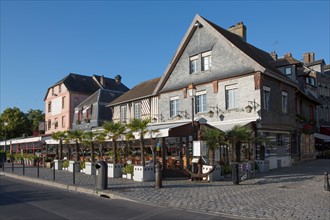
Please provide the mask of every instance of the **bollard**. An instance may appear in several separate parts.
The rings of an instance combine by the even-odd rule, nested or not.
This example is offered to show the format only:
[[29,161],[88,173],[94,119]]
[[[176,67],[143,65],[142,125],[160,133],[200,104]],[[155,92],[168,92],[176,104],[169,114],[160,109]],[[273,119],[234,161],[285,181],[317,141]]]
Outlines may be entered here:
[[324,191],[330,191],[329,181],[328,174],[327,172],[324,172]]
[[236,163],[237,164],[233,164],[232,169],[232,176],[233,184],[235,185],[239,185],[239,165]]
[[55,181],[55,162],[53,162],[53,181]]
[[73,164],[73,185],[75,185],[75,164]]
[[12,174],[14,171],[14,161],[12,161]]
[[162,175],[161,166],[159,162],[157,162],[155,166],[155,188],[162,188]]
[[39,163],[40,163],[38,158],[37,167],[37,176],[39,179]]
[[23,158],[22,160],[22,164],[23,168],[22,166],[23,174],[24,176],[25,174],[25,164]]
[[3,156],[3,160],[2,169],[4,172],[5,168],[4,170],[5,167],[5,158]]

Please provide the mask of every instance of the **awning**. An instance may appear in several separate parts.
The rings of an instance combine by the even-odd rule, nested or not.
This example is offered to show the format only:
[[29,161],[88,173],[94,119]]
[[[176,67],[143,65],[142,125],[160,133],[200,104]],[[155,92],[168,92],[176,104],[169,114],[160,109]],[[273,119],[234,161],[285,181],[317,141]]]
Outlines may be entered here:
[[223,131],[227,131],[232,129],[233,127],[237,125],[240,126],[244,126],[250,123],[255,121],[255,119],[251,120],[247,120],[241,121],[243,120],[239,121],[238,120],[234,121],[226,121],[215,123],[213,123],[215,124],[209,123],[213,126]]
[[[182,126],[187,124],[191,124],[191,122],[181,122],[179,123],[173,123],[161,124],[157,124],[149,125],[147,129],[148,131],[158,130],[158,132],[149,132],[143,137],[146,138],[153,138],[168,137],[171,129]],[[134,135],[137,140],[139,138],[139,134],[136,132],[134,132]]]
[[330,136],[318,133],[314,133],[313,136],[316,138],[323,140],[325,142],[330,142]]

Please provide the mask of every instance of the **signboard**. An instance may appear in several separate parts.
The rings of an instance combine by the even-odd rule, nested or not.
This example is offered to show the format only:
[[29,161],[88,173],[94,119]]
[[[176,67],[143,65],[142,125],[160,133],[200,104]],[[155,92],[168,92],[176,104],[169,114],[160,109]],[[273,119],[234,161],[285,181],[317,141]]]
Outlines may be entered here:
[[45,131],[45,122],[39,122],[39,131]]
[[204,141],[193,141],[193,156],[205,156],[207,155],[207,151],[206,142]]

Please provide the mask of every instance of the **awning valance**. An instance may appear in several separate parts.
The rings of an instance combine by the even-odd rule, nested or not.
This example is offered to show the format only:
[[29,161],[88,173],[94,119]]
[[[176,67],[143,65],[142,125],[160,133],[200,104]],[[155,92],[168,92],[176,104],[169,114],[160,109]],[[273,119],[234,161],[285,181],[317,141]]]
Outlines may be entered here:
[[325,142],[330,142],[330,136],[323,134],[318,133],[314,133],[313,136],[316,138],[323,140]]

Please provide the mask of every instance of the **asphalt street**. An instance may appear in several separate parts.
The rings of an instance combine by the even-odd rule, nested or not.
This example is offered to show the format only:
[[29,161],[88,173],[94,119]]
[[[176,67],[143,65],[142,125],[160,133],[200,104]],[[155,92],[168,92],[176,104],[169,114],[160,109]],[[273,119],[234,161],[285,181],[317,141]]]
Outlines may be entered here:
[[306,161],[291,167],[277,169],[266,173],[258,173],[256,177],[240,183],[240,185],[234,185],[230,179],[213,182],[192,182],[188,180],[163,180],[163,188],[159,189],[155,189],[155,182],[135,182],[131,180],[119,178],[108,178],[108,189],[103,191],[95,190],[95,176],[88,175],[81,173],[75,173],[75,185],[73,185],[73,174],[67,171],[60,170],[55,172],[55,181],[53,181],[53,170],[46,168],[40,168],[39,178],[37,178],[36,167],[26,167],[23,176],[23,170],[21,165],[15,165],[14,171],[12,171],[11,164],[7,164],[1,174],[6,176],[66,189],[99,196],[101,195],[113,199],[123,199],[130,200],[146,204],[151,204],[163,207],[171,207],[201,213],[245,219],[330,219],[330,192],[324,190],[324,172],[330,173],[330,160],[319,160]]

